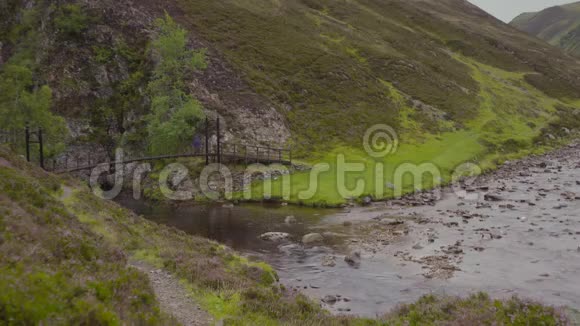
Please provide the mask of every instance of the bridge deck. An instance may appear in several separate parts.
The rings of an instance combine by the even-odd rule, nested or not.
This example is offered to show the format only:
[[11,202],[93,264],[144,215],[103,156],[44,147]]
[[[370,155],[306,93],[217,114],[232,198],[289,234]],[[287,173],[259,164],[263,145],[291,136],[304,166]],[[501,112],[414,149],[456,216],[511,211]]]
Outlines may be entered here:
[[[187,153],[183,154],[175,154],[154,156],[131,159],[124,160],[120,162],[115,161],[111,162],[104,162],[94,163],[62,169],[57,169],[53,172],[57,174],[72,173],[87,170],[91,170],[103,164],[113,165],[118,164],[124,164],[122,165],[133,163],[159,160],[185,158],[190,158],[199,157],[203,158],[208,157],[213,159],[211,160],[216,162],[217,154],[213,153],[209,154],[201,153]],[[226,163],[263,164],[267,165],[271,164],[292,165],[291,161],[278,156],[277,158],[251,155],[245,155],[222,153],[221,158],[222,163]]]

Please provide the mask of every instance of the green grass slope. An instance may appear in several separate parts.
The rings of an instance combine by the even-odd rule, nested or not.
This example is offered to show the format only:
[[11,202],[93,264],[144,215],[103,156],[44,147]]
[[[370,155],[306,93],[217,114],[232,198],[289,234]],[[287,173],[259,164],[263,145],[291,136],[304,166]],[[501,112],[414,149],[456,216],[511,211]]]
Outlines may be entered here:
[[552,7],[539,12],[531,13],[525,13],[515,18],[510,24],[515,27],[530,34],[538,37],[553,45],[560,47],[565,51],[576,56],[580,55],[580,2],[565,5]]
[[13,159],[11,152],[1,147],[0,155],[0,325],[37,325],[41,324],[60,325],[110,325],[133,324],[150,325],[172,323],[171,319],[162,316],[146,275],[126,266],[127,257],[123,252],[105,241],[69,211],[59,198],[62,194],[61,180],[31,167],[21,160]]

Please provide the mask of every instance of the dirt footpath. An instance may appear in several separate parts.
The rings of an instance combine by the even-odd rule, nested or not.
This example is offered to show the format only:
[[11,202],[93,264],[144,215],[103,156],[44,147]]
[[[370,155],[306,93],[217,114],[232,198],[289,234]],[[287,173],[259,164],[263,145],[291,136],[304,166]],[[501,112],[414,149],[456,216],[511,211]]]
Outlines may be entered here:
[[187,326],[204,326],[213,324],[211,316],[198,305],[180,282],[173,276],[161,269],[158,269],[146,263],[137,261],[132,261],[130,265],[135,268],[148,275],[157,299],[160,304],[161,310],[165,313],[172,316],[182,325]]

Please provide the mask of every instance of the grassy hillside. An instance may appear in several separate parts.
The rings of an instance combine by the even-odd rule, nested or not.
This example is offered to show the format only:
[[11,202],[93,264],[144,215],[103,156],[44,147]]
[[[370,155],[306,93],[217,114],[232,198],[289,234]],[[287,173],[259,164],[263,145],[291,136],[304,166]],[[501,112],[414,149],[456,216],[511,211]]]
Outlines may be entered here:
[[[358,145],[365,129],[378,122],[387,123],[400,132],[410,131],[410,125],[418,126],[413,132],[420,136],[463,129],[466,123],[481,111],[480,84],[473,76],[472,68],[456,56],[461,55],[490,66],[512,72],[522,73],[526,81],[551,98],[580,98],[580,82],[576,77],[580,68],[578,63],[535,39],[511,28],[463,0],[426,1],[334,0],[267,1],[237,0],[209,1],[193,0],[173,0],[160,7],[156,3],[101,0],[89,5],[72,0],[55,6],[41,0],[32,8],[24,9],[21,1],[12,0],[6,6],[6,32],[0,36],[3,43],[2,61],[26,66],[32,71],[33,85],[49,85],[53,93],[52,110],[75,122],[72,132],[83,135],[80,139],[110,146],[135,142],[142,136],[143,120],[134,118],[150,113],[150,100],[146,91],[155,59],[148,52],[154,32],[153,20],[168,11],[189,33],[191,48],[208,48],[208,70],[191,77],[191,91],[210,110],[216,110],[226,118],[234,137],[241,137],[239,130],[282,129],[288,126],[292,134],[290,140],[304,157],[312,156],[312,151],[323,154],[336,147]],[[248,112],[255,112],[263,121],[247,121]],[[286,122],[280,123],[264,104],[275,110]],[[20,62],[23,54],[35,58],[34,64]],[[255,136],[247,141],[268,142],[268,137]],[[409,105],[403,109],[398,105],[400,94]],[[38,38],[47,40],[32,47],[26,45]],[[281,141],[273,130],[269,141]]]
[[[151,112],[151,99],[146,92],[156,60],[149,51],[154,35],[152,21],[168,12],[187,32],[190,48],[207,48],[208,70],[194,74],[182,82],[205,106],[207,111],[215,111],[226,117],[228,138],[235,142],[291,144],[299,158],[309,163],[329,162],[331,171],[321,175],[321,191],[308,201],[338,203],[346,200],[336,192],[334,167],[336,153],[346,154],[347,160],[375,163],[361,150],[365,130],[378,123],[390,125],[399,134],[400,151],[382,161],[391,168],[383,178],[376,178],[368,172],[353,174],[351,181],[361,177],[368,182],[365,189],[353,197],[369,194],[375,186],[392,182],[394,166],[399,163],[434,163],[442,170],[441,183],[448,182],[455,167],[464,162],[479,163],[484,170],[506,159],[539,150],[578,127],[580,103],[580,62],[535,38],[503,23],[464,0],[364,0],[276,1],[232,0],[213,1],[191,0],[171,0],[162,6],[150,1],[139,2],[102,0],[87,4],[71,0],[55,7],[41,0],[34,9],[22,9],[18,0],[10,2],[17,18],[6,21],[10,27],[3,57],[19,66],[20,52],[28,53],[30,40],[45,37],[48,41],[32,49],[36,60],[26,60],[32,81],[22,87],[22,92],[47,82],[53,91],[53,112],[66,116],[71,130],[77,133],[76,141],[96,142],[111,149],[116,145],[132,146],[134,151],[144,150],[145,116]],[[298,203],[297,192],[307,187],[307,174],[293,176],[292,200]],[[405,193],[426,185],[404,184]],[[374,198],[390,196],[388,188]]]
[[539,12],[529,13],[525,13],[515,18],[510,24],[517,28],[540,38],[555,46],[562,48],[567,52],[576,56],[580,55],[580,2],[565,5],[552,7]]
[[127,254],[105,240],[87,225],[83,224],[77,215],[70,211],[62,201],[63,192],[61,187],[63,181],[29,166],[20,160],[13,158],[13,153],[1,147],[0,152],[0,262],[0,323],[4,325],[34,325],[43,323],[55,325],[76,324],[108,325],[131,324],[164,324],[172,321],[161,314],[146,275],[127,267]]
[[[503,70],[479,63],[463,56],[455,57],[472,70],[471,75],[479,84],[478,98],[481,102],[478,113],[464,123],[464,129],[454,131],[442,132],[435,135],[421,132],[421,124],[409,124],[409,129],[400,134],[401,143],[397,152],[383,159],[373,159],[360,149],[340,147],[311,163],[324,162],[330,164],[330,170],[319,175],[317,192],[313,197],[306,199],[299,198],[299,193],[306,190],[311,185],[309,172],[301,173],[291,176],[291,192],[290,201],[297,203],[327,205],[333,206],[344,202],[346,198],[338,192],[336,156],[342,153],[348,162],[364,163],[365,168],[363,172],[351,172],[347,175],[346,182],[348,189],[354,189],[358,180],[365,180],[365,190],[352,195],[356,197],[370,196],[375,199],[392,198],[396,191],[387,185],[401,183],[396,178],[396,168],[406,163],[416,164],[431,163],[442,173],[434,178],[426,178],[424,184],[416,179],[404,178],[401,185],[403,194],[412,193],[419,189],[426,188],[449,183],[456,168],[464,162],[477,163],[481,172],[492,168],[506,160],[533,153],[540,153],[559,142],[548,139],[547,133],[553,132],[557,135],[563,135],[562,128],[576,129],[579,127],[577,102],[562,101],[549,98],[525,81],[525,74]],[[273,197],[283,196],[283,179],[273,181]],[[253,196],[260,198],[263,194],[264,184],[256,184],[253,188]],[[375,167],[380,163],[386,167],[383,178],[377,178]],[[399,106],[402,111],[413,110],[404,102],[399,102]],[[558,119],[559,115],[572,114],[569,118]],[[377,185],[381,191],[377,192]]]
[[147,275],[129,266],[127,261],[140,261],[166,271],[181,279],[181,284],[215,319],[229,325],[404,325],[411,324],[432,325],[444,323],[471,324],[477,321],[491,324],[520,325],[564,325],[566,320],[563,314],[553,308],[515,298],[507,301],[492,300],[483,293],[463,299],[426,296],[414,304],[402,306],[389,314],[375,320],[331,316],[302,295],[288,292],[276,282],[276,273],[267,264],[248,261],[220,244],[147,221],[110,202],[99,199],[74,180],[55,177],[29,165],[5,148],[0,147],[0,309],[0,325],[177,325],[176,321],[161,312]]
[[[576,78],[564,67],[572,65],[577,72],[579,66],[557,52],[493,19],[464,1],[336,1],[269,1],[264,3],[251,1],[209,1],[180,1],[183,14],[180,18],[194,30],[212,42],[251,83],[254,89],[280,104],[290,123],[296,146],[307,150],[324,151],[336,145],[358,145],[366,129],[378,122],[388,123],[401,132],[406,131],[404,116],[421,127],[413,133],[431,134],[462,129],[466,122],[479,113],[484,105],[480,95],[480,82],[472,76],[472,68],[455,55],[461,54],[478,62],[513,72],[520,72],[543,92],[556,96],[577,98],[580,94]],[[431,106],[428,110],[416,103],[404,110],[396,103],[397,93],[404,94],[406,101],[415,100]]]
[[[180,1],[183,12],[179,17],[184,25],[209,39],[245,77],[257,91],[280,104],[290,123],[295,144],[308,163],[330,163],[330,170],[320,175],[318,192],[311,198],[302,201],[297,195],[309,186],[309,172],[292,176],[291,201],[333,205],[345,201],[336,188],[336,154],[345,154],[348,161],[367,163],[365,172],[349,174],[346,183],[352,187],[358,178],[367,181],[364,191],[356,193],[355,197],[373,194],[376,185],[392,183],[394,168],[403,162],[436,164],[442,170],[441,183],[449,182],[453,169],[462,162],[478,162],[484,170],[508,158],[542,150],[540,143],[548,146],[550,134],[561,135],[562,121],[572,124],[577,120],[579,82],[572,71],[578,72],[578,62],[537,40],[515,30],[462,1],[363,1],[276,2],[228,1],[216,2]],[[377,123],[389,124],[398,132],[401,146],[397,154],[382,161],[390,168],[381,180],[374,177],[374,161],[362,151],[363,131]],[[273,196],[280,197],[282,180],[274,181]],[[405,194],[423,186],[405,182]],[[261,183],[253,189],[256,199],[262,196]],[[390,197],[393,191],[384,187],[384,197]]]

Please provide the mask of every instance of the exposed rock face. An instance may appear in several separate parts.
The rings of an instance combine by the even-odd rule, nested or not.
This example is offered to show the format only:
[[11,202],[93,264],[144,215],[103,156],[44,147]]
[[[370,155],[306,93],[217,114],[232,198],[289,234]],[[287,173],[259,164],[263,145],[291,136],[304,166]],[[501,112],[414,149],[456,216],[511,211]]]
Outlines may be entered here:
[[[74,0],[70,4],[78,5],[87,17],[86,27],[79,36],[65,35],[54,26],[57,7],[52,8],[39,2],[25,1],[10,7],[1,16],[4,20],[0,25],[8,30],[15,24],[20,23],[23,8],[37,8],[45,22],[38,31],[42,40],[38,57],[40,69],[37,78],[51,87],[53,96],[53,110],[67,119],[72,139],[86,141],[88,135],[94,132],[93,120],[98,113],[99,107],[107,106],[114,110],[117,115],[107,131],[113,135],[119,135],[128,130],[134,131],[139,128],[143,128],[142,117],[149,112],[150,105],[146,90],[147,77],[155,63],[150,61],[147,45],[155,31],[154,21],[168,13],[188,31],[190,47],[194,49],[207,49],[208,68],[191,76],[187,84],[192,95],[198,99],[212,117],[216,113],[222,117],[224,140],[253,145],[266,144],[284,145],[290,136],[285,118],[269,100],[253,92],[250,88],[211,45],[195,33],[195,29],[179,8],[177,2],[158,3],[149,1],[113,0],[92,1]],[[13,45],[5,43],[0,32],[0,64],[10,58]],[[125,108],[127,91],[123,85],[130,85],[132,102]]]
[[135,8],[151,17],[161,17],[166,10],[173,16],[175,20],[188,30],[192,47],[207,49],[208,68],[194,76],[190,84],[190,90],[195,97],[202,102],[206,110],[215,111],[222,117],[225,124],[224,130],[225,134],[224,141],[233,140],[250,144],[276,144],[281,145],[287,142],[290,136],[290,132],[285,118],[269,100],[256,94],[212,45],[195,32],[195,28],[176,3],[168,3],[160,4],[147,2],[134,3]]

